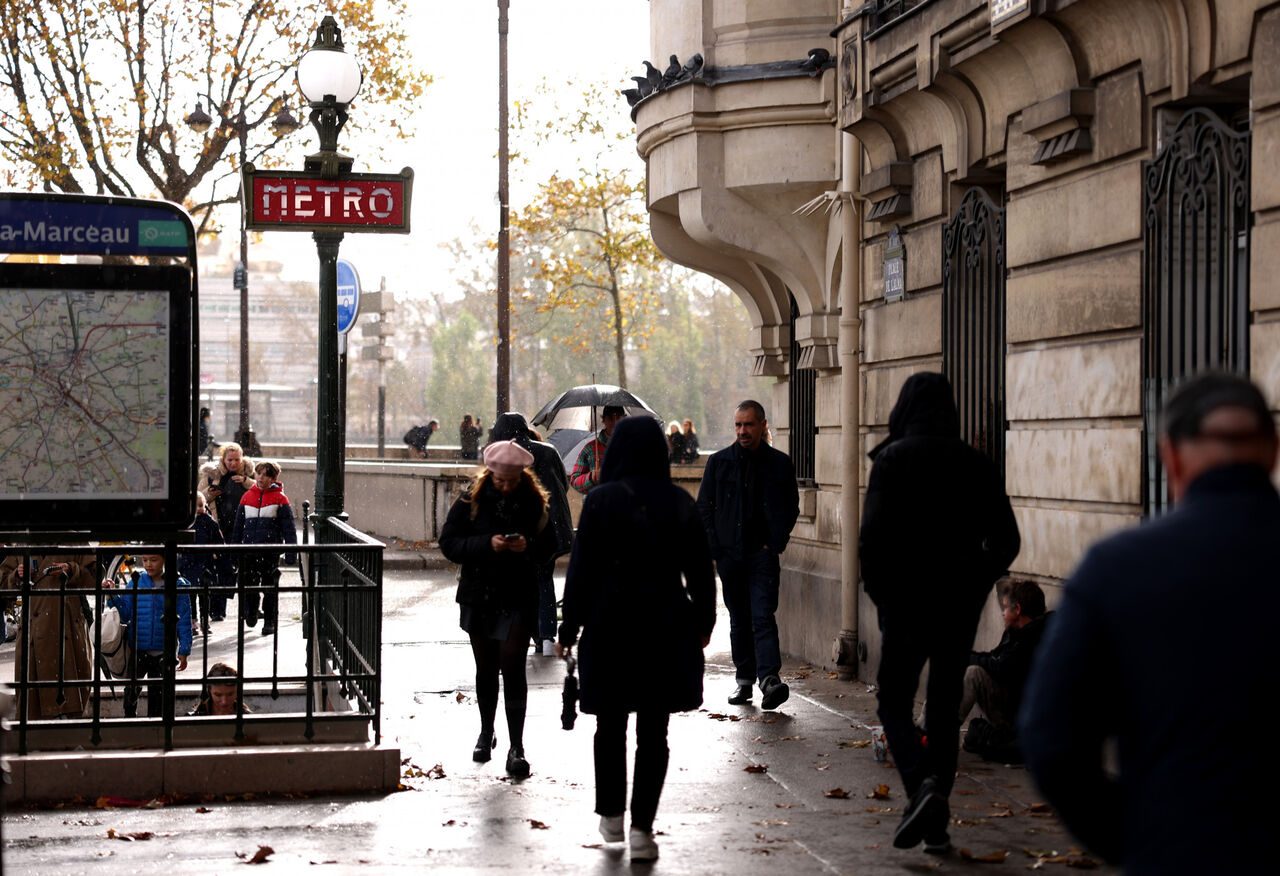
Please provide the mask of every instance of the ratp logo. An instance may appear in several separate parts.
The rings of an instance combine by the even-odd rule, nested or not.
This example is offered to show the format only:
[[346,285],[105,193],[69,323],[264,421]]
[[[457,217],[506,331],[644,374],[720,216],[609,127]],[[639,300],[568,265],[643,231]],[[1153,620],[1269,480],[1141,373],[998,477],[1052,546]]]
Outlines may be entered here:
[[149,247],[164,247],[187,248],[187,236],[185,226],[180,222],[166,221],[140,220],[138,224],[138,240],[141,245]]

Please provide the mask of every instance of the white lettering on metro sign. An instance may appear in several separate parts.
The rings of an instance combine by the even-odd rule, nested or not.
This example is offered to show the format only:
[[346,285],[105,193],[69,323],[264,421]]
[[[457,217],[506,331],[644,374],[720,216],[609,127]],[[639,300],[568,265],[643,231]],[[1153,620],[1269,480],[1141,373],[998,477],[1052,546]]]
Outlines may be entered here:
[[404,182],[400,179],[362,180],[331,180],[264,176],[253,177],[253,192],[250,208],[254,225],[322,225],[383,226],[398,227],[404,225]]

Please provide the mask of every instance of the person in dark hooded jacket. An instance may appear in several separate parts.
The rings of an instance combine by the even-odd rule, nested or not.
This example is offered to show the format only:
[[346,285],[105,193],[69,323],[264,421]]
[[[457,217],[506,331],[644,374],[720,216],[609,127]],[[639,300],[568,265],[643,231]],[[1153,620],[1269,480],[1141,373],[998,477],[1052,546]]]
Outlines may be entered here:
[[[668,764],[667,731],[670,712],[696,709],[702,704],[703,654],[715,623],[715,580],[706,534],[691,496],[671,482],[667,446],[658,422],[646,416],[632,416],[618,422],[604,458],[600,483],[586,496],[567,576],[557,654],[567,656],[579,638],[581,710],[598,717],[595,737],[596,811],[601,816],[600,831],[607,841],[621,841],[626,787],[626,738],[629,712],[637,713],[630,843],[633,860],[657,857],[652,827]],[[652,648],[654,629],[664,630],[660,649]]]
[[[878,609],[883,642],[878,679],[879,717],[910,802],[894,837],[894,846],[910,849],[924,840],[927,852],[944,852],[948,847],[949,798],[957,765],[959,710],[965,672],[983,606],[995,581],[1005,573],[1021,547],[1018,529],[1000,475],[989,458],[959,438],[959,420],[950,383],[942,373],[922,372],[908,378],[890,415],[890,436],[870,452],[873,463],[868,482],[860,535],[860,560],[865,590]],[[923,746],[913,721],[914,698],[925,662],[929,662],[926,727],[928,746]]]
[[490,434],[490,441],[514,441],[534,456],[532,468],[539,481],[548,494],[549,524],[555,539],[555,549],[553,555],[537,569],[539,593],[537,640],[542,654],[550,657],[553,653],[557,619],[554,574],[555,559],[569,553],[573,540],[573,524],[567,496],[569,487],[564,465],[555,447],[546,442],[535,440],[523,415],[517,412],[506,412],[496,418]]

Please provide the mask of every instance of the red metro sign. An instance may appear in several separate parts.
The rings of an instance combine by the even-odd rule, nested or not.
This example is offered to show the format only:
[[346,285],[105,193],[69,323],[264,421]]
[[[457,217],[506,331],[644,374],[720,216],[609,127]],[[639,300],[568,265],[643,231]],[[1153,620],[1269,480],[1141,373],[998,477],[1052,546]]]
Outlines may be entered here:
[[259,172],[248,164],[242,178],[245,225],[249,230],[287,230],[308,231],[325,230],[409,233],[409,225],[413,171],[407,167],[398,175],[345,173],[336,179],[327,179],[313,173],[287,171]]

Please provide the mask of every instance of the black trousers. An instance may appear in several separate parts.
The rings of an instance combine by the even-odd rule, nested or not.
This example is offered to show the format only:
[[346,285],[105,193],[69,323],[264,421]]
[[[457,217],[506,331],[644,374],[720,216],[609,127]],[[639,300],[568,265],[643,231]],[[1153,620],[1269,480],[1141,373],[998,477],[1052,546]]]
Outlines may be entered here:
[[273,627],[277,625],[278,597],[278,589],[280,574],[277,555],[259,556],[244,557],[241,562],[245,585],[243,612],[247,614],[257,613],[260,599],[264,626]]
[[[164,685],[158,681],[163,677],[163,654],[134,653],[135,663],[133,677],[139,679],[150,677],[157,681],[147,685],[147,717],[157,717],[162,715]],[[131,718],[137,716],[137,707],[141,692],[141,685],[125,685],[124,710],[125,716]]]
[[[882,650],[878,679],[879,718],[908,797],[914,794],[926,777],[934,776],[938,791],[948,797],[954,783],[958,755],[959,707],[963,692],[963,681],[980,615],[981,605],[940,608],[915,606],[881,612]],[[926,660],[929,665],[926,719],[927,747],[922,745],[914,725],[915,696]]]
[[[631,825],[634,829],[651,830],[664,783],[669,759],[667,736],[669,713],[662,711],[645,711],[636,714],[636,748],[631,805]],[[598,714],[594,745],[594,757],[596,780],[596,813],[605,816],[616,816],[624,813],[626,794],[626,751],[628,712]]]

